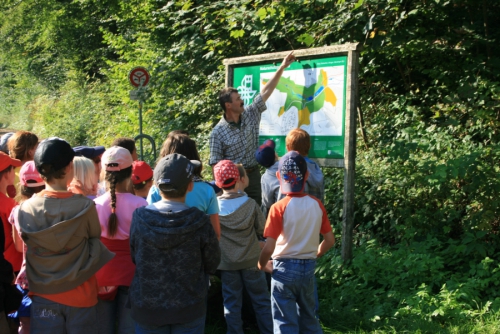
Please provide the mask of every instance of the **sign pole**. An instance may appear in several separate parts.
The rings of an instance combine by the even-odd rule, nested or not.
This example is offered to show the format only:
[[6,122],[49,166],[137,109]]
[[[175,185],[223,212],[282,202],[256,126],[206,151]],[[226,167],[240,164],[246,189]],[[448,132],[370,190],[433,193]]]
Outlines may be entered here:
[[142,107],[143,103],[141,98],[139,101],[139,126],[140,144],[140,158],[143,162],[143,149],[142,130]]
[[[144,160],[143,143],[142,120],[143,94],[143,88],[147,86],[150,79],[150,75],[148,71],[143,67],[135,67],[130,71],[128,76],[130,81],[131,85],[138,89],[130,92],[130,99],[139,101],[139,134],[138,138],[140,139],[140,158],[142,161]],[[154,148],[154,141],[153,146]]]

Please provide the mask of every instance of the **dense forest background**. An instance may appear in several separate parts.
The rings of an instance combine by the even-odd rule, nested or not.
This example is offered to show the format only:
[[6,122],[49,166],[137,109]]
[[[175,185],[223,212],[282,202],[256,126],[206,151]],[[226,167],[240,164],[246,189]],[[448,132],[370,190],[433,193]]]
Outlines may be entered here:
[[[152,136],[159,146],[171,129],[187,129],[196,139],[206,158],[208,133],[222,115],[216,99],[217,92],[224,84],[224,58],[352,42],[362,43],[359,80],[360,114],[358,132],[354,259],[349,263],[341,263],[340,244],[319,262],[318,271],[322,321],[325,326],[338,329],[423,328],[433,331],[461,321],[484,321],[486,316],[495,317],[500,307],[500,246],[499,241],[500,207],[499,151],[500,127],[500,30],[497,21],[500,16],[500,2],[495,0],[236,0],[140,0],[3,0],[0,5],[0,121],[4,127],[30,130],[43,137],[55,135],[65,138],[73,145],[109,145],[116,136],[134,136],[138,134],[138,105],[129,98],[128,72],[135,66],[145,66],[152,75],[143,112],[144,132]],[[341,233],[343,170],[325,168],[327,183],[326,205],[339,242]]]

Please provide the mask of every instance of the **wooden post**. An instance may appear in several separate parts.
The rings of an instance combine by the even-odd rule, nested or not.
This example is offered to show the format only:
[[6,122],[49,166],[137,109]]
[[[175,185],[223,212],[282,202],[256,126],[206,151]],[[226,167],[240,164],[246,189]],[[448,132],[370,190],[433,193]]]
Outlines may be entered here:
[[342,248],[341,255],[344,262],[352,259],[353,234],[354,218],[354,198],[355,176],[356,137],[356,111],[358,98],[357,97],[358,57],[359,58],[358,50],[350,50],[348,53],[348,58],[346,102],[345,136],[344,157],[344,195],[343,210],[342,233]]

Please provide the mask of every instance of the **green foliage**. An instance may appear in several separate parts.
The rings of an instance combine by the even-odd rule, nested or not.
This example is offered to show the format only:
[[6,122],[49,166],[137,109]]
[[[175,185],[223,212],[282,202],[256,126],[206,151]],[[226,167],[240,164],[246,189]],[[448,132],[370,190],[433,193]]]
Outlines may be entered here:
[[[26,1],[6,0],[0,6],[0,113],[2,126],[31,129],[42,136],[59,135],[74,144],[110,144],[116,136],[134,136],[138,134],[138,103],[129,99],[128,73],[134,66],[145,66],[152,75],[143,109],[143,131],[155,138],[158,149],[171,129],[186,129],[196,138],[203,161],[208,158],[208,133],[222,115],[215,96],[224,83],[224,58],[352,42],[362,43],[358,89],[366,137],[359,141],[356,168],[354,249],[355,256],[351,263],[342,263],[339,258],[340,236],[336,248],[322,259],[318,268],[323,320],[328,324],[359,326],[367,330],[383,328],[396,332],[417,324],[426,331],[435,332],[445,324],[494,318],[499,306],[497,287],[498,278],[500,184],[499,177],[500,79],[500,31],[493,25],[500,13],[499,1],[447,0],[412,1],[400,0],[298,0],[280,1],[262,0],[198,1],[160,0],[68,0]],[[343,170],[326,168],[326,207],[337,235],[342,234]],[[209,177],[210,167],[203,172]]]

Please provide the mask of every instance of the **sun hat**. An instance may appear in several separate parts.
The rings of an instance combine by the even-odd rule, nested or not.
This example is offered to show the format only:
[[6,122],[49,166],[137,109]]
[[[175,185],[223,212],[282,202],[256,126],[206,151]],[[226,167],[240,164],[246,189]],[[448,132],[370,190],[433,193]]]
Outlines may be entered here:
[[230,160],[221,160],[213,168],[215,180],[217,186],[222,188],[226,188],[231,186],[235,184],[238,179],[240,178],[240,174],[236,165]]
[[[42,178],[36,168],[35,163],[34,161],[28,161],[22,166],[19,173],[19,177],[21,185],[28,187],[36,187],[41,186],[45,184]],[[28,184],[28,181],[36,181],[34,182],[29,182]]]
[[278,171],[280,174],[280,185],[282,194],[286,194],[299,193],[303,191],[305,183],[305,177],[307,173],[307,164],[304,158],[296,151],[291,151],[286,154],[279,160]]
[[11,158],[8,154],[5,153],[0,151],[0,171],[2,171],[6,169],[7,167],[11,166],[18,167],[22,165],[22,163],[20,160]]
[[158,162],[154,170],[154,180],[161,191],[171,191],[183,189],[185,187],[191,182],[194,169],[200,166],[202,162],[195,160],[190,160],[178,153],[174,153],[165,156]]
[[101,159],[102,168],[106,171],[119,171],[132,166],[133,160],[131,155],[129,151],[122,147],[117,146],[113,146],[105,151]]
[[258,163],[264,167],[267,168],[271,167],[275,162],[275,143],[273,140],[269,139],[263,142],[263,144],[259,146],[255,153],[255,157]]
[[132,175],[131,177],[133,184],[139,184],[146,181],[150,180],[153,176],[153,171],[152,169],[146,162],[142,161],[134,161],[132,165]]
[[56,137],[51,137],[44,140],[38,145],[34,155],[34,160],[36,168],[43,176],[44,170],[42,170],[43,165],[50,165],[52,170],[59,170],[68,166],[73,159],[75,154],[71,147],[69,143],[63,139]]
[[75,156],[83,156],[91,160],[96,157],[103,154],[106,150],[104,146],[88,147],[90,146],[78,146],[73,148],[74,152],[75,152]]

